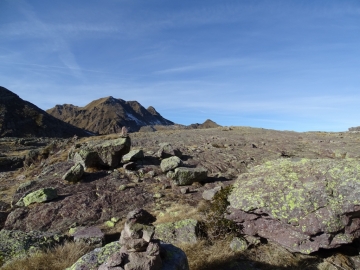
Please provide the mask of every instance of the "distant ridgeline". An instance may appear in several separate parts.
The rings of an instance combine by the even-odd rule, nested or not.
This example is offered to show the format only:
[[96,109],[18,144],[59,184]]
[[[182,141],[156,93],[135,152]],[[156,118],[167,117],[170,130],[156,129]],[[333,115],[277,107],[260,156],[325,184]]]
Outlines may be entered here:
[[358,127],[351,127],[347,130],[352,131],[360,131],[360,126],[356,126]]

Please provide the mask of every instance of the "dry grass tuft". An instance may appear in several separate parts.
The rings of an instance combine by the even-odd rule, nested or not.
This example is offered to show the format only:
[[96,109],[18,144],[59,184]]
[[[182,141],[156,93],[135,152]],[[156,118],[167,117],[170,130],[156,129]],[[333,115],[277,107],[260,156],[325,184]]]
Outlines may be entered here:
[[231,265],[232,265],[237,254],[231,250],[229,246],[230,242],[229,240],[216,241],[211,245],[206,240],[196,242],[195,244],[180,244],[179,246],[186,254],[188,259],[190,270],[214,270],[229,269]]
[[166,223],[170,222],[174,222],[190,218],[199,220],[200,216],[197,208],[191,206],[186,204],[174,204],[167,208],[165,212],[160,212],[155,214],[156,218],[156,222],[153,223],[155,224]]
[[69,267],[73,264],[82,256],[94,248],[89,246],[84,243],[67,242],[63,245],[58,246],[52,249],[46,251],[42,251],[32,254],[25,258],[21,259],[15,260],[9,263],[1,268],[3,270],[50,270],[62,270]]

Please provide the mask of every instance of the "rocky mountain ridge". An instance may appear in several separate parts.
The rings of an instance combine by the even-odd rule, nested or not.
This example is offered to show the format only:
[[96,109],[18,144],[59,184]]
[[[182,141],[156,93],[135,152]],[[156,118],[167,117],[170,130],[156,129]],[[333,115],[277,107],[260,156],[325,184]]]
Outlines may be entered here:
[[75,135],[80,136],[90,136],[87,132],[62,121],[50,115],[33,104],[27,101],[23,100],[16,94],[5,88],[0,86],[0,137],[33,137],[31,136],[39,137],[70,137]]
[[138,131],[141,127],[151,125],[173,125],[174,123],[164,118],[151,106],[146,109],[137,101],[127,101],[110,96],[95,100],[83,107],[75,106],[71,104],[57,105],[53,108],[46,110],[49,114],[63,121],[83,129],[85,129],[98,134],[108,134],[120,132],[122,127],[125,126],[131,131]]

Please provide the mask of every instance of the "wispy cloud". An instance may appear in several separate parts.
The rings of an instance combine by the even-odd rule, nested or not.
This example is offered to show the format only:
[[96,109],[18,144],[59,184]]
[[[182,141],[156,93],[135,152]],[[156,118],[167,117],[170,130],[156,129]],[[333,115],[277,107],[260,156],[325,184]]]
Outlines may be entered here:
[[24,15],[27,20],[27,22],[36,28],[36,32],[40,35],[45,38],[47,43],[50,44],[50,49],[57,52],[59,58],[63,65],[69,69],[74,76],[80,79],[83,79],[81,68],[77,63],[76,58],[72,52],[70,47],[66,40],[40,20],[36,13],[31,6],[26,0],[20,0],[16,1],[8,1],[13,5],[15,5],[20,12]]

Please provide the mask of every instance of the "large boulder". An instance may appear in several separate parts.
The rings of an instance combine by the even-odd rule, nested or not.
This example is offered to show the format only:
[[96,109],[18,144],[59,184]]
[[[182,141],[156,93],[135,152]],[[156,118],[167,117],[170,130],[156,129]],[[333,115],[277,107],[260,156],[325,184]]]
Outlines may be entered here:
[[36,231],[26,232],[14,230],[14,231],[4,229],[0,231],[0,257],[1,261],[5,262],[9,261],[14,258],[24,257],[28,252],[34,252],[44,248],[48,248],[60,243],[66,238],[62,235],[46,232],[42,232]]
[[191,185],[192,183],[204,180],[207,178],[207,169],[203,168],[197,168],[177,167],[174,172],[171,171],[167,173],[167,177],[173,179],[174,184],[180,186],[187,185]]
[[242,225],[244,234],[251,235],[257,235],[278,243],[291,251],[308,254],[323,249],[331,249],[350,243],[360,236],[360,168],[358,160],[340,160],[320,159],[316,160],[304,159],[293,160],[289,159],[279,159],[254,167],[247,173],[239,176],[231,193],[228,198],[230,215],[227,217]]
[[92,167],[109,167],[113,168],[119,165],[123,155],[129,153],[131,145],[131,141],[129,137],[119,137],[121,138],[111,140],[101,141],[94,141],[90,143],[82,145],[76,149],[73,150],[69,155],[70,158],[74,160],[74,162],[82,164],[85,168]]

